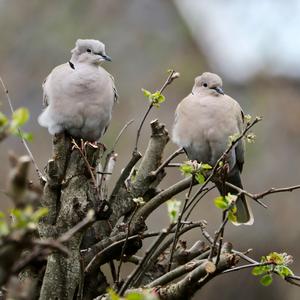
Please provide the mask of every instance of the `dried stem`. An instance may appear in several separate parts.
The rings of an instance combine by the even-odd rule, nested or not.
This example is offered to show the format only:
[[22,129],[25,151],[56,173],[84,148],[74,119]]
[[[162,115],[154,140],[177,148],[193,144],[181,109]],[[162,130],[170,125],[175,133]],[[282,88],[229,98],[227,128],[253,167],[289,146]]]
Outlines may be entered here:
[[[23,136],[21,131],[19,127],[18,128],[18,134],[20,135],[21,139],[22,142],[33,164],[36,172],[42,184],[44,184],[46,181],[45,177],[41,171],[40,170],[37,164],[29,147],[24,137]],[[2,78],[3,77],[0,77],[0,81],[6,96],[12,115],[14,112],[14,110],[11,99],[9,95],[8,89],[6,87]]]

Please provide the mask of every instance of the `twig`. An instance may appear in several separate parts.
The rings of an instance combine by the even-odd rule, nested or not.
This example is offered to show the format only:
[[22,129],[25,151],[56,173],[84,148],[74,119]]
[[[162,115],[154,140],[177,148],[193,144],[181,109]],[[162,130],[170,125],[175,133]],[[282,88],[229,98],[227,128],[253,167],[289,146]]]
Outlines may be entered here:
[[[102,175],[108,174],[107,171],[111,159],[115,159],[116,160],[117,155],[115,152],[116,145],[117,145],[122,135],[128,127],[128,126],[134,122],[134,119],[128,121],[123,127],[116,138],[110,151],[107,155],[106,158],[103,170],[105,171],[103,172],[97,172],[98,175],[99,173]],[[102,185],[104,180],[106,179],[105,176],[101,176],[98,181],[99,183],[96,185],[99,186],[100,190],[102,190]],[[109,175],[111,175],[110,173]]]
[[236,267],[222,271],[221,274],[222,274],[238,271],[243,269],[252,268],[258,266],[275,265],[276,265],[275,263],[271,262],[266,262],[262,263],[256,262],[257,263],[253,263],[249,264]]
[[167,271],[168,269],[168,273],[171,269],[172,261],[173,257],[177,242],[177,237],[179,230],[181,226],[181,221],[183,214],[185,211],[188,201],[189,201],[193,185],[194,177],[193,175],[192,177],[189,189],[187,194],[186,195],[184,204],[183,208],[180,213],[178,217],[176,229],[174,237],[173,244],[171,249],[169,261]]
[[[203,189],[204,190],[200,191],[204,193],[197,199],[196,197],[192,197],[195,199],[195,203],[194,204],[191,200],[190,202],[187,206],[186,211],[190,208],[190,209],[185,218],[185,221],[187,221],[195,207],[204,196],[209,192],[215,188],[215,185],[213,186],[212,187]],[[195,196],[197,196],[200,194],[196,193]]]
[[[162,253],[166,251],[169,246],[173,243],[174,237],[170,237],[161,247],[153,254],[151,258],[148,262],[146,266],[144,266],[144,273],[145,273],[156,263],[158,258]],[[179,237],[189,231],[195,228],[201,227],[202,225],[202,221],[194,223],[192,222],[190,223],[185,227],[179,231],[178,236]],[[169,233],[171,233],[175,230],[173,230]]]
[[[139,126],[137,132],[136,140],[134,150],[133,152],[137,152],[138,150],[138,144],[140,136],[141,130],[145,121],[153,106],[153,102],[151,102],[143,117]],[[172,83],[175,79],[179,77],[179,73],[178,73],[173,70],[171,70],[167,79],[159,91],[160,94],[164,91],[166,87]]]
[[86,156],[83,152],[81,148],[78,145],[74,139],[72,139],[72,143],[74,146],[79,152],[84,160],[87,167],[91,176],[94,186],[98,193],[99,196],[99,190],[97,186],[97,182],[91,166]]
[[151,103],[146,111],[144,115],[137,131],[136,141],[135,143],[135,147],[133,152],[136,153],[138,150],[138,144],[140,136],[140,133],[144,123],[153,106],[153,103]]
[[[219,245],[216,247],[218,247],[217,252],[216,260],[216,264],[217,266],[220,258],[220,257],[223,244],[224,233],[225,227],[225,223],[221,230],[219,236]],[[227,211],[223,211],[222,214],[222,221],[223,223],[226,219],[227,215]],[[226,222],[227,224],[227,221]]]
[[[140,209],[137,213],[135,219],[137,223],[141,219],[145,220],[152,212],[153,211],[166,201],[175,195],[183,191],[189,187],[191,183],[192,179],[192,177],[187,177],[171,186],[166,189],[158,194],[149,201],[142,207]],[[194,181],[193,184],[197,184]]]
[[246,261],[250,262],[251,263],[258,263],[258,262],[254,260],[245,254],[248,253],[251,251],[252,251],[252,249],[248,249],[245,253],[232,249],[232,253],[236,254],[240,257]]
[[128,177],[132,169],[142,156],[139,152],[134,152],[131,159],[126,166],[120,176],[116,183],[112,192],[110,198],[109,202],[111,202],[113,198],[115,198],[123,184],[124,184],[124,182]]
[[[101,261],[102,256],[107,253],[112,253],[112,250],[118,247],[123,244],[126,240],[126,235],[125,237],[113,243],[110,243],[107,247],[103,249],[94,256],[90,261],[86,267],[84,271],[85,273],[89,273],[97,266],[98,266]],[[161,233],[159,232],[152,232],[150,233],[144,234],[142,235],[138,234],[131,236],[127,238],[127,242],[138,238],[143,239],[152,237],[157,236]]]
[[[35,168],[35,170],[42,184],[46,182],[46,179],[42,172],[40,170],[37,164],[29,147],[25,139],[24,138],[22,133],[19,127],[17,129],[19,134],[21,138],[21,140],[32,162]],[[14,113],[14,109],[9,94],[8,89],[7,89],[1,76],[0,77],[0,81],[6,96],[12,114]]]
[[256,196],[252,194],[243,189],[241,189],[241,188],[234,185],[228,182],[225,182],[226,185],[234,189],[240,193],[238,194],[244,194],[251,198],[252,199],[260,205],[265,208],[268,208],[263,202],[259,201],[259,199],[255,197]]
[[217,246],[217,242],[221,233],[228,221],[228,215],[226,215],[219,228],[215,234],[214,240],[212,245],[211,247],[211,251],[209,256],[209,260],[213,260],[212,259],[214,255],[215,250]]
[[136,212],[138,208],[138,205],[136,205],[134,210],[127,224],[127,233],[125,241],[122,247],[120,258],[120,259],[117,271],[116,281],[115,281],[118,286],[119,283],[121,267],[123,262],[123,259],[124,255],[128,240],[130,233],[130,229],[131,223]]
[[169,162],[173,160],[174,158],[183,153],[183,149],[182,147],[178,149],[167,158],[155,171],[151,172],[151,176],[156,177],[160,171],[161,172],[167,165],[168,167]]
[[164,238],[168,235],[171,230],[173,226],[173,224],[172,224],[167,228],[169,229],[162,230],[160,234],[154,242],[146,252],[144,257],[140,263],[130,275],[121,288],[119,292],[120,296],[122,296],[130,285],[134,285],[135,281],[139,279],[140,274],[144,267],[147,263],[151,257],[152,255],[160,245]]
[[126,123],[121,130],[118,135],[117,138],[116,138],[111,150],[111,152],[114,152],[117,144],[118,144],[119,141],[122,135],[129,126],[130,125],[134,122],[134,119],[132,119]]
[[145,286],[148,288],[153,288],[158,286],[162,286],[170,282],[187,273],[190,272],[199,266],[204,262],[207,260],[196,260],[187,263],[184,265],[178,267],[171,271],[170,271],[156,279],[150,283]]

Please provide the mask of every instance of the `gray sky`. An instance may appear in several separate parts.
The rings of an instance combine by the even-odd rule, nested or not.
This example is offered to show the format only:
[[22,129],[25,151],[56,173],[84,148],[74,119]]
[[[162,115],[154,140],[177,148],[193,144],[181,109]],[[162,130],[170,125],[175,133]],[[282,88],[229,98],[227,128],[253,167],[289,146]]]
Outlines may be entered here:
[[300,77],[300,0],[253,0],[249,1],[237,0],[175,0],[176,5],[187,23],[197,43],[208,57],[213,69],[222,73],[233,81],[245,81],[259,72],[275,75],[282,75],[290,77]]

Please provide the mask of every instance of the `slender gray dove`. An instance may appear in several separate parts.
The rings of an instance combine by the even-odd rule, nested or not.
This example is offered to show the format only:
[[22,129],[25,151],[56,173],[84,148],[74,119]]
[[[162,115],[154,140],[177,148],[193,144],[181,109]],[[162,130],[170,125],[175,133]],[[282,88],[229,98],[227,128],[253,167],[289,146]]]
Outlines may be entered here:
[[[230,136],[242,133],[243,128],[243,113],[239,103],[224,93],[222,89],[222,80],[217,74],[206,72],[200,76],[196,77],[192,92],[178,104],[176,111],[172,137],[174,142],[185,149],[187,155],[190,160],[196,160],[214,166],[217,161],[228,148]],[[243,188],[240,175],[244,162],[244,141],[240,140],[229,153],[227,158],[229,169],[226,179],[226,181],[240,188]],[[236,215],[237,219],[236,225],[242,224],[253,225],[253,215],[243,193],[236,201],[237,211]],[[228,187],[217,181],[216,185],[221,195],[233,194],[237,194],[236,190]]]
[[103,68],[99,65],[104,61],[112,61],[105,51],[105,46],[101,41],[90,39],[77,39],[75,48],[71,51],[72,55],[69,62],[55,67],[43,83],[43,90],[44,94],[43,99],[44,106],[46,107],[38,119],[40,125],[48,128],[49,133],[53,135],[65,131],[74,137],[79,138],[93,142],[98,140],[105,132],[111,119],[113,105],[117,98],[117,92],[114,83],[113,77]]

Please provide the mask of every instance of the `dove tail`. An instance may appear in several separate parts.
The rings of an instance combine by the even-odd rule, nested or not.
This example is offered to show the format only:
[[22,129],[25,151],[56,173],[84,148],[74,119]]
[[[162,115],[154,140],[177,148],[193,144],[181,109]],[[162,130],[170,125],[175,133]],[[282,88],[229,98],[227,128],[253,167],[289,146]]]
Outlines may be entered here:
[[62,132],[64,130],[62,126],[59,123],[59,122],[54,119],[53,119],[52,115],[54,115],[50,113],[49,108],[46,108],[40,115],[38,118],[38,123],[43,127],[49,128],[48,129],[49,133],[52,135]]
[[[252,225],[254,221],[253,215],[250,207],[248,204],[244,194],[243,194],[241,195],[240,195],[236,202],[237,210],[236,217],[237,215],[237,221],[234,225],[242,225],[240,224],[248,225]],[[243,186],[241,181],[240,172],[236,169],[235,169],[231,171],[226,180],[228,182],[242,189],[243,189]],[[236,195],[237,191],[233,188],[226,186],[224,187],[222,183],[216,183],[217,187],[221,195],[226,195],[229,193]]]

